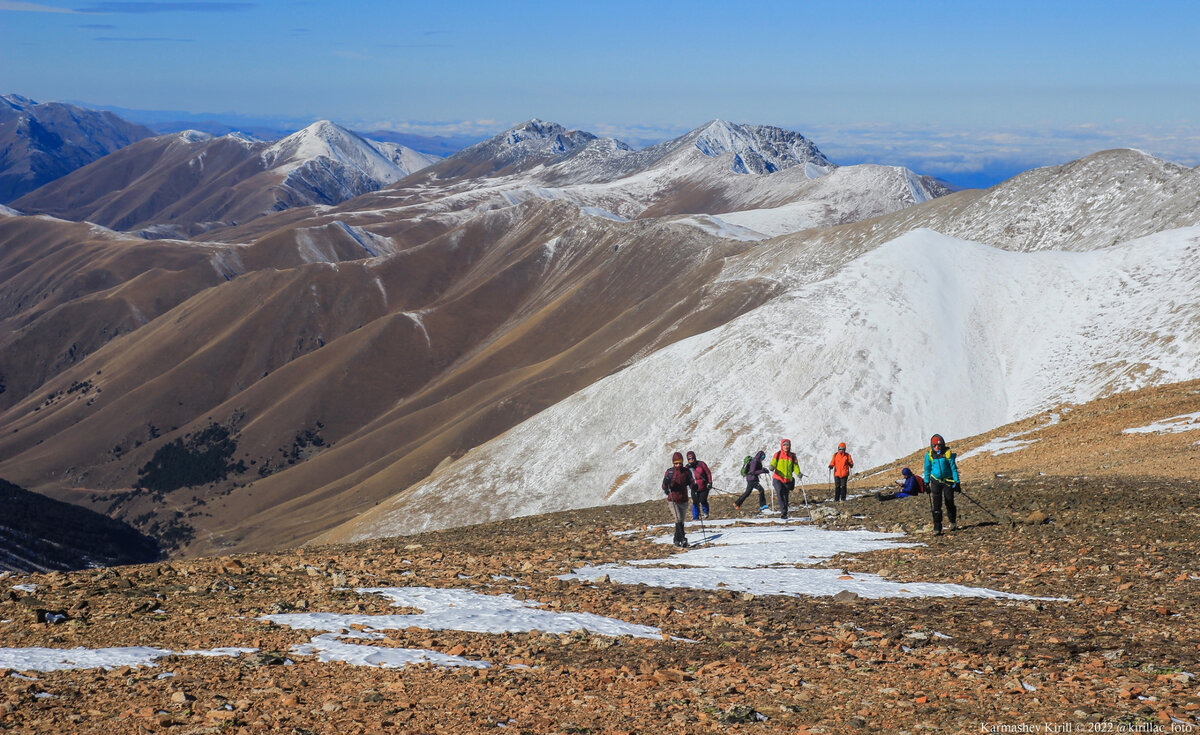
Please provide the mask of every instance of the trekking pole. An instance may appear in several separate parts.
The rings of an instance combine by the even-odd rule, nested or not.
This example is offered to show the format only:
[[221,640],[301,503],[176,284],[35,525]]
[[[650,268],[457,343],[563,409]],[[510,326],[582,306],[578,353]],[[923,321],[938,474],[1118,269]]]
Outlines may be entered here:
[[806,475],[802,472],[798,471],[798,483],[800,486],[804,500],[805,507],[809,509],[809,504],[806,493],[803,486],[803,479]]
[[[961,494],[998,522],[1002,520],[964,491],[960,482],[958,485],[957,492]],[[1010,525],[1014,523],[1011,518],[1009,517],[1007,521]]]
[[701,524],[702,530],[702,543],[707,544],[707,535],[705,526],[703,512],[699,518]]

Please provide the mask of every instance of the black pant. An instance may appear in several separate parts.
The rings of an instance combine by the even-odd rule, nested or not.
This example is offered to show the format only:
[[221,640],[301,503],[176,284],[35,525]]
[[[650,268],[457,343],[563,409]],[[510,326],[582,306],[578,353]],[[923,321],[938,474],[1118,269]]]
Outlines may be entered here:
[[955,485],[951,482],[946,482],[933,478],[928,486],[930,495],[934,532],[939,534],[942,530],[942,504],[944,499],[949,523],[956,524],[957,513],[954,498]]
[[785,519],[788,518],[788,498],[791,491],[795,485],[795,480],[785,482],[776,478],[772,478],[773,488],[778,499],[781,518]]
[[747,483],[746,488],[742,495],[737,499],[736,504],[740,507],[748,498],[754,489],[758,489],[760,507],[766,505],[765,491],[756,475],[748,475],[746,478]]
[[842,501],[847,499],[847,486],[848,476],[843,477],[835,477],[834,479],[835,501]]

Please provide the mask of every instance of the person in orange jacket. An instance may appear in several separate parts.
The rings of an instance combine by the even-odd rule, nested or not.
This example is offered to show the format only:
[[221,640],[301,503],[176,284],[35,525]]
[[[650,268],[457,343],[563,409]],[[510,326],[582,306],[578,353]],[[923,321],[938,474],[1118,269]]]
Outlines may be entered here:
[[835,502],[847,500],[847,485],[849,474],[854,465],[852,457],[846,450],[846,445],[843,441],[838,446],[837,452],[832,457],[829,467],[833,472],[834,480]]

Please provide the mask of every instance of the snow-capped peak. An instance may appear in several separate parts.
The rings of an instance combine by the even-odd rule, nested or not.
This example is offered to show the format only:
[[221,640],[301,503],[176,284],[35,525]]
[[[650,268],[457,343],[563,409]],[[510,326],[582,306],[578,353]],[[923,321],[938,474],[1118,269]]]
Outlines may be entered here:
[[184,143],[193,143],[211,140],[214,136],[204,132],[192,129],[187,129],[173,134],[173,137],[176,141]]
[[392,155],[381,152],[379,146],[327,120],[322,120],[278,141],[263,151],[261,155],[265,166],[289,173],[311,162],[322,158],[357,171],[381,185],[392,183],[411,172],[397,164]]
[[799,165],[805,165],[809,178],[817,178],[836,166],[817,149],[815,144],[799,133],[770,126],[741,125],[717,119],[697,131],[694,142],[695,148],[706,156],[715,157],[733,153],[732,170],[738,173],[766,174]]

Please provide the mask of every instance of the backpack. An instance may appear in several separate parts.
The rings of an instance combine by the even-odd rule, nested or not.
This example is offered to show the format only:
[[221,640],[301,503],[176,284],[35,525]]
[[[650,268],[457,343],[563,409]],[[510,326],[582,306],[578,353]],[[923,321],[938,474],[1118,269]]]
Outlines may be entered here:
[[752,455],[748,455],[743,459],[743,464],[741,470],[741,476],[744,477],[748,475],[750,466],[753,459]]

